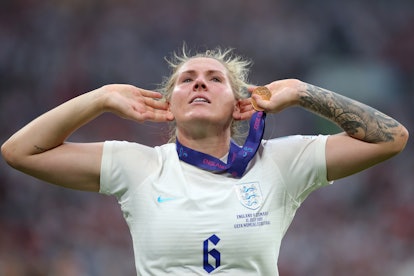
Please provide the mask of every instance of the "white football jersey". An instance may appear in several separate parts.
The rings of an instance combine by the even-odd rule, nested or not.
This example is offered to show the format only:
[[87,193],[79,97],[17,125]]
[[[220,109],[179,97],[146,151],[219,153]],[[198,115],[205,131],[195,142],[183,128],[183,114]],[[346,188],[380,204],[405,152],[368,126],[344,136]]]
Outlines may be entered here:
[[203,170],[179,160],[174,143],[152,148],[135,143],[115,141],[105,142],[101,170],[101,193],[116,196],[130,230],[132,238],[137,272],[138,275],[203,275],[216,274],[239,275],[278,275],[277,264],[281,241],[291,222],[297,209],[311,191],[328,184],[326,177],[325,146],[327,136],[291,136],[264,141],[241,179],[235,178],[226,173],[214,173]]

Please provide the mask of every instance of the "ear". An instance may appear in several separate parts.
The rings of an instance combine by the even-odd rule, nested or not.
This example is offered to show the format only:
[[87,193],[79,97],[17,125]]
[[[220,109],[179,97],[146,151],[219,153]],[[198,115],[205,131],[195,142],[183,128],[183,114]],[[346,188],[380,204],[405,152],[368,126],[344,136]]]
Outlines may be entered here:
[[[252,108],[246,108],[246,100],[240,100],[236,102],[235,107],[233,113],[233,119],[236,120],[248,120],[253,114]],[[247,100],[247,105],[250,106],[250,100]]]

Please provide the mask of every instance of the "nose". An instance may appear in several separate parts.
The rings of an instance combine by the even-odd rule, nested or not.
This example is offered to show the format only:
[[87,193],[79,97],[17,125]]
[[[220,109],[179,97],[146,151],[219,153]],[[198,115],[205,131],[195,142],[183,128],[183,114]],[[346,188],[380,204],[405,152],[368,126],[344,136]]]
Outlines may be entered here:
[[208,88],[207,87],[205,83],[202,79],[198,78],[194,83],[193,90],[196,91],[204,91]]

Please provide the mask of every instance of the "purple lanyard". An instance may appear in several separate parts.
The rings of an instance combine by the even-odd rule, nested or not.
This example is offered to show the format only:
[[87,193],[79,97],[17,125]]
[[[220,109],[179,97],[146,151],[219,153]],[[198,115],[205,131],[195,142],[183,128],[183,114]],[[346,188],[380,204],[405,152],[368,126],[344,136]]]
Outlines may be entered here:
[[266,113],[262,112],[255,112],[251,118],[249,132],[243,147],[240,147],[232,141],[231,141],[227,164],[219,159],[212,156],[189,148],[182,145],[177,138],[176,143],[176,149],[180,160],[205,170],[214,171],[227,171],[234,177],[241,178],[244,173],[249,162],[253,158],[257,151],[264,133]]

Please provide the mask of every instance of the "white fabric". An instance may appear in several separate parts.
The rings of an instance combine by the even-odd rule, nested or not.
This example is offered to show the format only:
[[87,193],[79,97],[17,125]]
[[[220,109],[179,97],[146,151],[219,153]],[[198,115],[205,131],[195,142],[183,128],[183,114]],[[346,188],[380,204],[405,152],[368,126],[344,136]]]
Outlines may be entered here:
[[131,232],[138,275],[210,275],[202,264],[205,257],[211,274],[244,275],[278,275],[277,262],[281,241],[291,222],[297,209],[311,191],[328,184],[326,176],[325,147],[327,136],[291,136],[262,142],[258,152],[250,163],[244,176],[240,179],[235,179],[225,173],[211,173],[180,161],[176,153],[175,144],[168,144],[153,148],[130,142],[110,141],[105,142],[101,170],[101,194],[116,195]]

